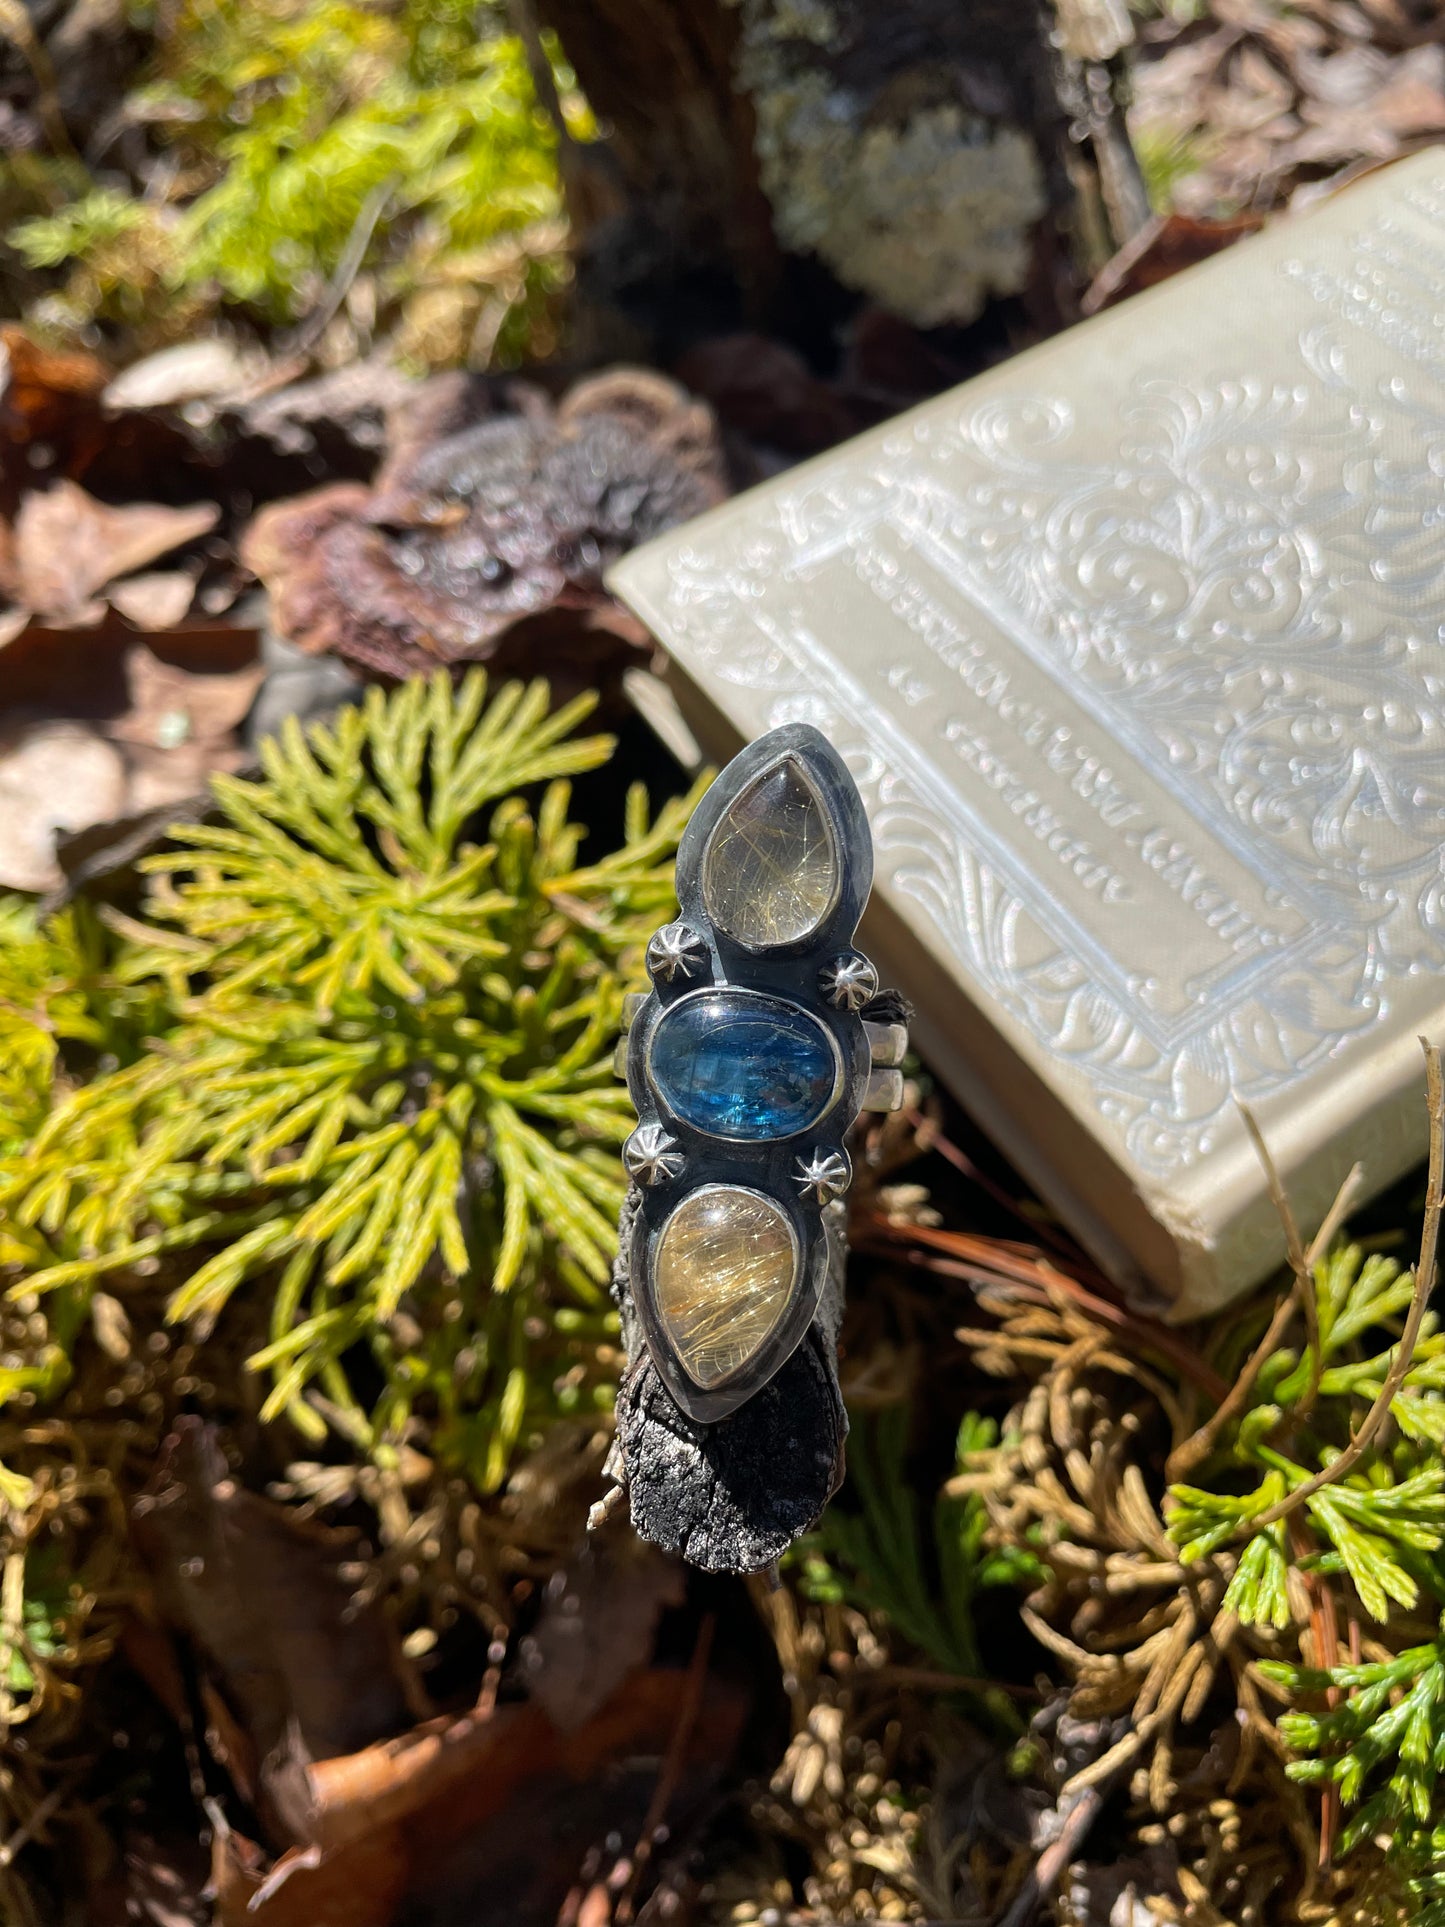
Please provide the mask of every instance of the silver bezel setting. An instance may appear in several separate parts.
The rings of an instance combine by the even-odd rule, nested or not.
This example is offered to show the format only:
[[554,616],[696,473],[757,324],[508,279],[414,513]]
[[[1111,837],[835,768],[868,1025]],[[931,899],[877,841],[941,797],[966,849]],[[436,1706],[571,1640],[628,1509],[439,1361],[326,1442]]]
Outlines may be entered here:
[[[872,882],[872,846],[860,797],[847,769],[823,736],[808,725],[792,724],[759,739],[731,762],[699,803],[679,848],[676,871],[679,915],[665,930],[684,929],[702,945],[695,978],[667,977],[650,966],[652,990],[626,1007],[626,1033],[619,1055],[640,1122],[633,1141],[654,1126],[676,1145],[681,1170],[657,1175],[639,1193],[626,1261],[641,1334],[665,1384],[683,1412],[701,1423],[725,1418],[767,1384],[803,1340],[814,1317],[830,1264],[827,1228],[852,1174],[844,1142],[872,1084],[879,1026],[867,1026],[852,1000],[830,1000],[821,973],[846,957],[871,970],[853,940]],[[836,1071],[828,1102],[812,1121],[782,1138],[729,1138],[699,1128],[673,1112],[653,1077],[652,1045],[659,1026],[686,1001],[719,992],[741,993],[806,1016],[830,1041]],[[656,1302],[655,1256],[661,1233],[686,1198],[719,1188],[752,1194],[779,1208],[795,1232],[794,1280],[786,1310],[758,1350],[724,1381],[702,1388],[690,1377],[669,1337]],[[829,907],[804,937],[768,946],[739,940],[714,923],[703,899],[702,864],[734,800],[789,759],[798,764],[825,815],[837,860]],[[827,1175],[825,1181],[806,1175],[809,1163]]]
[[[817,1131],[833,1111],[846,1085],[843,1057],[836,1035],[816,1012],[796,1001],[748,986],[716,983],[686,993],[672,1001],[648,1029],[643,1069],[657,1100],[658,1110],[675,1129],[690,1130],[715,1143],[751,1148],[792,1141]],[[652,1060],[655,1041],[665,1022],[671,1024],[685,1007],[705,997],[726,996],[742,1001],[754,1001],[801,1016],[822,1034],[829,1048],[833,1065],[833,1079],[827,1098],[813,1117],[783,1138],[746,1137],[711,1131],[680,1117],[673,1110],[656,1078]]]
[[[710,831],[697,860],[697,892],[700,907],[709,924],[739,949],[758,957],[815,947],[817,933],[831,921],[842,893],[847,856],[826,794],[822,791],[808,762],[794,749],[785,749],[764,762],[733,790]],[[788,764],[795,766],[822,809],[830,842],[834,873],[828,903],[804,933],[777,943],[748,940],[736,935],[717,919],[707,901],[707,865],[717,835],[723,830],[732,807],[745,793]],[[739,758],[723,774],[730,775]]]
[[[774,1347],[786,1322],[794,1313],[805,1249],[796,1216],[774,1196],[751,1185],[717,1180],[684,1191],[648,1238],[645,1259],[649,1286],[645,1303],[675,1367],[682,1373],[692,1395],[701,1394],[714,1401],[724,1400],[731,1389],[740,1382],[745,1387],[736,1404],[752,1394],[751,1376],[759,1360]],[[671,1342],[656,1296],[656,1267],[665,1235],[680,1211],[700,1198],[725,1192],[755,1198],[779,1211],[790,1233],[792,1271],[787,1304],[755,1351],[734,1370],[706,1386],[693,1379]]]

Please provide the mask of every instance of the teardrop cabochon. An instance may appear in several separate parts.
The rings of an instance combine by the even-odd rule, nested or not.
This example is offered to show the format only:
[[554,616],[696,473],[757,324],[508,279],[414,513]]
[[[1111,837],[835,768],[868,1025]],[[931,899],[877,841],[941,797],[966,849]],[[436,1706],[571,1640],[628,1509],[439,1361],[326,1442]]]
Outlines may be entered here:
[[782,1319],[796,1285],[801,1252],[799,1234],[788,1213],[775,1201],[742,1185],[709,1184],[691,1192],[673,1209],[658,1234],[652,1256],[656,1312],[689,1378],[706,1391],[722,1385],[752,1363]]
[[[678,943],[650,969],[654,989],[628,1027],[627,1080],[641,1123],[667,1135],[670,1162],[638,1187],[627,1258],[636,1309],[655,1366],[683,1412],[704,1423],[724,1418],[760,1390],[807,1336],[827,1275],[830,1251],[824,1211],[841,1218],[842,1205],[823,1206],[802,1178],[806,1163],[842,1150],[869,1076],[869,1046],[860,1016],[824,994],[823,972],[852,946],[872,878],[872,846],[862,801],[845,765],[823,735],[809,724],[789,724],[758,739],[730,762],[699,803],[678,850]],[[741,1054],[734,1086],[728,1075],[728,1051]]]
[[[628,1261],[632,1278],[644,1284],[634,1297],[637,1311],[654,1365],[682,1411],[708,1424],[726,1418],[767,1383],[808,1335],[827,1278],[828,1246],[816,1217],[738,1177],[727,1176],[694,1187],[678,1186],[654,1221],[641,1209],[633,1220]],[[671,1247],[680,1240],[697,1248],[715,1227],[698,1219],[714,1203],[725,1213],[730,1198],[762,1208],[742,1229],[771,1242],[774,1223],[786,1220],[791,1242],[791,1274],[781,1308],[757,1302],[772,1281],[750,1277],[738,1316],[749,1328],[716,1331],[707,1305],[695,1309],[676,1278]],[[728,1339],[736,1344],[736,1362],[724,1352]]]
[[849,944],[871,889],[873,867],[871,838],[861,798],[846,766],[826,738],[812,725],[793,724],[771,731],[746,748],[728,764],[700,802],[680,842],[677,864],[679,898],[684,921],[706,920],[716,931],[720,949],[773,958],[791,951]]

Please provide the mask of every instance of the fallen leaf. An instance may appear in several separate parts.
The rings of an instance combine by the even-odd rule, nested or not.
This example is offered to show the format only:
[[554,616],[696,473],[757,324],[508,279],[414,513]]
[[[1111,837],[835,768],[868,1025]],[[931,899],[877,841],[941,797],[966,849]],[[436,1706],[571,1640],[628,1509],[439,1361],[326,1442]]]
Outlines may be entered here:
[[210,801],[209,785],[212,774],[234,774],[248,766],[248,753],[238,744],[191,742],[164,749],[139,744],[126,752],[128,780],[125,804],[125,818],[148,817],[157,810]]
[[113,583],[107,591],[107,598],[113,607],[139,629],[150,631],[172,629],[189,613],[195,590],[195,579],[190,573],[182,571],[161,571],[136,575]]
[[1401,139],[1445,132],[1445,45],[1422,46],[1402,56],[1395,64],[1389,78],[1368,103],[1369,109],[1389,131]]
[[295,1804],[296,1774],[309,1762],[341,1754],[407,1724],[408,1710],[384,1619],[377,1608],[356,1609],[351,1590],[336,1573],[352,1542],[299,1519],[295,1513],[241,1487],[232,1476],[212,1430],[196,1418],[182,1418],[163,1446],[152,1483],[132,1508],[133,1531],[164,1615],[204,1656],[262,1761],[260,1798],[283,1837],[304,1837],[305,1816]]
[[195,821],[212,807],[207,781],[212,770],[244,768],[246,753],[235,730],[264,674],[257,631],[239,626],[189,623],[143,642],[114,614],[92,630],[53,629],[32,623],[7,649],[0,664],[0,730],[31,729],[37,722],[84,724],[111,743],[120,756],[126,786],[119,807],[85,825],[57,832],[46,908],[57,909],[82,882],[106,897],[128,894],[135,858],[163,840],[167,824],[183,816]]
[[125,665],[130,707],[106,727],[111,740],[125,744],[129,781],[125,808],[129,815],[148,812],[162,805],[187,803],[206,794],[212,773],[233,772],[246,765],[247,753],[236,734],[266,676],[260,659],[228,673],[195,673],[159,657],[143,643],[128,649]]
[[13,600],[16,593],[17,582],[13,532],[9,522],[4,516],[0,516],[0,596]]
[[126,898],[134,892],[137,862],[163,845],[172,826],[181,822],[200,823],[217,809],[212,796],[204,790],[186,798],[139,811],[128,809],[109,821],[57,839],[56,857],[64,879],[48,893],[40,907],[42,914],[50,914],[62,908],[83,890],[101,904],[118,895]]
[[[33,622],[6,650],[0,670],[0,714],[25,704],[53,716],[60,714],[106,724],[133,705],[133,697],[126,659],[141,644],[133,628],[111,612],[104,624],[91,631]],[[194,675],[228,675],[257,663],[260,637],[254,626],[192,619],[175,629],[149,638],[144,646],[162,660],[179,665]]]
[[36,614],[71,624],[88,612],[96,593],[118,577],[127,575],[214,528],[220,512],[214,504],[202,503],[179,509],[143,502],[117,508],[97,501],[75,482],[62,479],[46,490],[34,490],[23,499],[15,526],[15,570],[19,602]]
[[126,650],[125,671],[130,707],[107,728],[113,740],[164,750],[217,745],[229,739],[247,715],[266,672],[260,660],[225,673],[201,673],[164,659],[141,642]]
[[14,721],[0,728],[0,886],[37,893],[55,887],[63,879],[55,857],[57,835],[107,821],[124,806],[127,774],[120,754],[94,730],[79,722],[49,719],[40,721]]
[[628,1533],[590,1534],[577,1554],[552,1574],[545,1588],[543,1610],[535,1631],[521,1643],[521,1669],[528,1693],[562,1732],[573,1730],[591,1718],[628,1674],[645,1663],[653,1651],[657,1622],[664,1608],[680,1606],[685,1592],[682,1566]]
[[51,439],[79,408],[91,412],[108,379],[108,371],[94,356],[83,352],[56,352],[40,347],[18,325],[0,325],[0,437],[13,442],[26,443]]
[[1092,314],[1157,284],[1234,244],[1263,227],[1263,217],[1245,214],[1226,221],[1208,221],[1178,215],[1156,216],[1108,262],[1083,296],[1080,304],[1083,314]]
[[215,401],[246,388],[258,375],[262,364],[254,353],[248,355],[233,343],[216,336],[164,348],[130,365],[105,388],[102,399],[107,409],[113,412],[170,407],[201,401]]
[[[550,1927],[588,1848],[612,1832],[634,1839],[648,1811],[661,1760],[691,1707],[690,1680],[681,1670],[656,1667],[632,1673],[582,1728],[562,1735],[537,1704],[480,1705],[470,1713],[431,1720],[398,1738],[307,1768],[311,1838],[268,1866],[248,1840],[218,1841],[213,1871],[217,1927],[389,1927],[393,1919],[465,1920],[469,1927]],[[748,1711],[748,1697],[740,1688],[708,1675],[683,1753],[676,1809],[684,1813],[720,1776],[735,1749]]]
[[[385,442],[390,411],[410,409],[423,385],[382,357],[354,362],[302,380],[286,379],[286,369],[261,392],[225,411],[225,417],[284,456],[306,456],[313,471],[356,472],[356,454],[369,456],[368,469]],[[304,362],[289,370],[293,376]]]

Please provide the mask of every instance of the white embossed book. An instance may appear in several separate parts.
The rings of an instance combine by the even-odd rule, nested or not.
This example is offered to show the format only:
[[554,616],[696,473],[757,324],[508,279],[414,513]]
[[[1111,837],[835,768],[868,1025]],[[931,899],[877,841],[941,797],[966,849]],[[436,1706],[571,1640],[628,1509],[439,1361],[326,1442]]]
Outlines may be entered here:
[[1421,1031],[1445,1042],[1445,154],[1435,150],[1371,175],[1328,202],[625,557],[610,580],[670,652],[683,705],[713,753],[789,720],[815,723],[843,753],[864,795],[876,844],[877,887],[864,942],[917,1006],[915,1036],[935,1069],[1119,1281],[1187,1315],[1220,1304],[1277,1264],[1284,1244],[1235,1100],[1254,1107],[1305,1226],[1316,1223],[1354,1160],[1378,1190],[1425,1153]]

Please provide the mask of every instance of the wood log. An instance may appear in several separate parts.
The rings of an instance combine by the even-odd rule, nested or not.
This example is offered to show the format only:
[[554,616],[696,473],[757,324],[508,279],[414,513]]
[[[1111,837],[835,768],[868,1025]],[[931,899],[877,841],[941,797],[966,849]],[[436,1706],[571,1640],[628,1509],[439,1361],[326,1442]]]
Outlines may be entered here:
[[923,328],[971,321],[991,298],[1049,287],[1064,319],[1092,274],[1148,219],[1147,199],[1123,122],[1124,61],[1133,30],[1124,0],[896,0],[885,8],[870,0],[514,0],[529,21],[554,29],[606,131],[614,194],[606,219],[580,208],[579,276],[585,296],[627,308],[644,338],[668,291],[707,285],[724,316],[720,287],[734,290],[738,319],[781,326],[777,304],[796,300],[800,282],[782,271],[789,258],[818,263],[834,284]]

